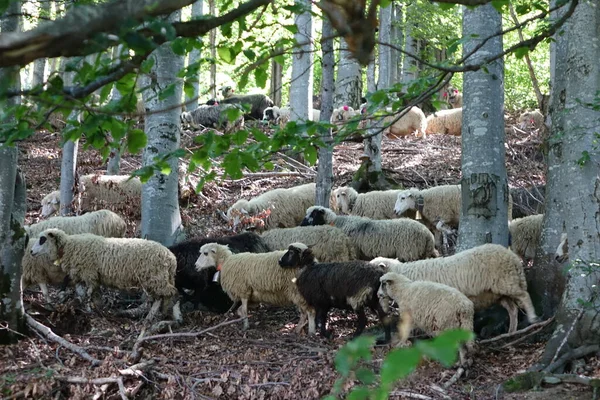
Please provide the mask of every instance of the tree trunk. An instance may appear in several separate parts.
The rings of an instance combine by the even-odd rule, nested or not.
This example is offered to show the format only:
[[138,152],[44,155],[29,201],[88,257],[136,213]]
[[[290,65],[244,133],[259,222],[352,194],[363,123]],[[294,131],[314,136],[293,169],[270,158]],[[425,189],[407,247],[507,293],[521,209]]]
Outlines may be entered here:
[[[0,330],[0,344],[5,344],[13,342],[20,338],[17,333],[25,333],[25,325],[22,301],[21,278],[21,262],[26,242],[26,237],[23,228],[25,212],[25,187],[24,176],[18,171],[17,164],[18,151],[17,147],[6,147],[4,143],[0,143],[0,321],[5,321],[10,330],[4,329]],[[8,7],[5,13],[13,17],[3,17],[0,23],[0,29],[3,33],[8,32],[14,32],[18,30],[21,7],[20,1],[14,1]],[[0,69],[0,80],[14,90],[20,90],[19,69],[12,67]],[[16,96],[2,101],[2,107],[10,107],[20,104],[20,97]]]
[[358,109],[362,95],[362,77],[361,68],[358,62],[352,57],[351,52],[347,50],[348,46],[344,39],[340,39],[340,55],[338,64],[337,77],[335,85],[334,102],[334,107],[340,107],[346,105]]
[[[44,83],[45,70],[46,64],[46,58],[37,59],[34,63],[32,80],[31,85],[32,89],[33,88],[40,86]],[[39,15],[49,18],[50,16],[50,1],[43,1],[39,6]],[[40,18],[40,23],[43,22]]]
[[[335,61],[333,47],[333,40],[334,30],[329,19],[324,17],[322,27],[322,39],[321,43],[322,53],[321,102],[320,115],[321,121],[328,123],[331,117],[333,109],[334,77],[334,67]],[[315,204],[329,208],[331,191],[333,183],[333,147],[329,146],[332,141],[332,132],[329,128],[323,139],[326,145],[319,148],[318,157],[318,166],[316,182],[316,195]]]
[[[216,70],[216,63],[212,62],[210,66],[210,89],[211,97],[216,99],[217,95]],[[213,28],[209,33],[210,56],[212,60],[216,60],[216,38],[217,30]],[[209,8],[209,14],[216,17],[216,0],[208,0]]]
[[[151,54],[155,61],[150,74],[144,78],[143,87],[147,87],[143,93],[145,106],[151,112],[145,116],[145,129],[148,139],[148,143],[143,155],[143,166],[155,163],[155,157],[177,150],[180,142],[180,121],[181,107],[179,106],[182,95],[182,85],[181,80],[177,78],[177,74],[183,67],[183,57],[174,54],[169,43],[164,43]],[[141,225],[142,237],[159,242],[166,246],[170,246],[181,238],[182,226],[178,200],[178,159],[172,157],[168,162],[170,169],[170,173],[166,175],[157,171],[142,187],[142,221]],[[164,99],[159,99],[159,93],[172,84],[176,84],[174,94]],[[181,11],[177,11],[169,17],[170,22],[180,20]]]
[[[192,95],[188,95],[186,92],[185,103],[186,109],[189,111],[193,110],[197,108],[199,103],[199,80],[192,83],[194,90]],[[191,17],[193,19],[197,19],[203,15],[203,4],[204,0],[199,0],[192,4]],[[188,65],[199,64],[201,57],[201,51],[195,48],[189,53],[188,60]],[[196,75],[196,79],[200,77],[198,75],[200,70],[199,69]]]
[[[120,172],[120,165],[121,159],[120,144],[116,144],[112,143],[113,146],[110,151],[108,159],[106,175],[118,175]],[[116,85],[114,85],[111,91],[111,102],[117,103],[121,100],[122,96]],[[114,63],[119,58],[122,51],[122,44],[113,48],[113,53],[112,55]],[[113,142],[112,135],[110,141]],[[120,115],[118,118],[121,119]]]
[[[396,1],[392,3],[393,11],[393,15],[392,19],[393,23],[392,30],[392,43],[398,48],[403,48],[404,42],[404,35],[401,27],[403,23],[403,6],[400,2]],[[396,50],[392,50],[392,60],[391,64],[393,69],[391,73],[391,84],[395,84],[401,81],[402,69],[402,53]]]
[[[62,150],[61,169],[60,192],[60,208],[59,212],[61,216],[71,215],[74,211],[73,202],[73,190],[76,180],[76,173],[78,146],[78,140],[73,141],[69,140],[64,143]],[[71,86],[73,83],[74,72],[65,72],[63,78],[65,86]],[[78,113],[76,110],[73,110],[69,116],[64,131],[71,127],[68,121],[76,118]],[[63,59],[61,63],[61,72],[64,71],[68,59]]]
[[367,66],[367,72],[366,70],[367,78],[367,92],[370,93],[377,91],[376,76],[376,72],[375,57],[372,57],[371,60]]
[[[569,242],[569,256],[572,266],[568,273],[566,287],[557,314],[557,327],[542,358],[542,364],[549,364],[553,358],[583,345],[597,344],[600,333],[600,322],[597,317],[600,304],[597,287],[600,276],[598,264],[600,257],[600,178],[598,174],[600,155],[597,151],[589,151],[595,148],[600,125],[600,111],[588,105],[597,103],[597,91],[600,86],[600,70],[598,63],[600,56],[600,47],[597,42],[600,37],[600,9],[594,2],[580,2],[565,29],[566,51],[566,67],[564,75],[564,89],[554,95],[565,100],[562,119],[563,135],[561,175],[565,177],[565,190],[561,193],[563,204],[570,206],[565,208],[565,227]],[[557,50],[557,63],[561,54]]]
[[[276,106],[281,107],[282,101],[283,70],[283,65],[278,62],[273,58],[271,61],[271,68],[270,91],[270,97],[273,101]],[[275,51],[281,51],[283,48],[279,48]]]
[[[290,118],[292,121],[303,120],[308,120],[309,116],[312,112],[312,103],[313,71],[312,67],[313,61],[313,53],[312,16],[309,11],[306,11],[296,16],[295,23],[297,30],[295,37],[295,42],[299,45],[293,50],[293,55],[290,91],[290,102],[291,114]],[[296,0],[296,5],[300,7],[310,9],[311,1],[303,0]]]
[[[407,22],[405,26],[404,39],[404,51],[400,81],[405,85],[410,85],[418,76],[418,62],[407,54],[418,55],[418,44],[416,39],[412,37],[412,28],[407,18]],[[409,5],[406,12],[409,13],[414,9],[414,5]]]
[[[482,70],[464,73],[464,103],[462,123],[462,205],[457,252],[487,243],[508,245],[508,185],[505,161],[505,138],[503,110],[504,97],[503,84],[504,79],[503,60],[499,59],[490,64],[485,65],[486,71]],[[469,38],[463,45],[463,53],[468,54],[492,32],[500,31],[502,23],[501,15],[490,3],[473,9],[463,8],[463,38]],[[490,39],[470,57],[466,64],[480,63],[487,55],[502,53],[502,37],[498,36]]]

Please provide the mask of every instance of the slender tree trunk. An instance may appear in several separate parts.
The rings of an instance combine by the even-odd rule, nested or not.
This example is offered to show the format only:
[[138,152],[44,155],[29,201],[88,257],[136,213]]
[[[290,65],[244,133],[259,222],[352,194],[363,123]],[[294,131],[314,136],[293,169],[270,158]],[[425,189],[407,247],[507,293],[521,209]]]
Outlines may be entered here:
[[[462,205],[457,252],[487,243],[495,243],[508,246],[508,185],[505,161],[505,138],[503,110],[504,96],[503,84],[504,78],[504,61],[500,59],[477,71],[464,73],[464,102],[462,126]],[[493,32],[501,30],[502,21],[501,16],[490,3],[473,9],[463,8],[463,38],[469,38],[463,45],[463,53],[468,54]],[[488,54],[496,54],[502,52],[502,36],[492,38],[471,56],[466,64],[480,63]]]
[[[402,28],[403,24],[403,4],[397,1],[395,1],[392,6],[394,7],[393,13],[392,39],[392,43],[400,49],[404,47],[404,37]],[[396,50],[392,50],[392,67],[395,70],[391,73],[393,77],[390,83],[395,84],[401,81],[402,73],[402,53]]]
[[346,105],[358,109],[362,95],[362,77],[361,68],[358,62],[352,57],[351,53],[347,50],[348,46],[344,39],[340,39],[340,51],[334,97],[334,107],[340,107]]
[[308,10],[297,15],[295,22],[297,29],[295,36],[295,41],[299,46],[294,49],[293,54],[292,70],[290,90],[290,98],[291,120],[308,120],[311,112],[312,114],[312,102],[313,72],[312,68],[313,60],[313,51],[312,16],[309,10],[312,2],[305,0],[296,0],[296,5],[306,8]]
[[[33,68],[33,73],[31,85],[33,87],[41,86],[44,82],[46,62],[45,58],[35,60]],[[39,15],[49,18],[50,16],[50,0],[46,1],[42,1],[39,7]],[[40,19],[40,23],[44,21]]]
[[[564,115],[560,118],[564,129],[563,136],[561,175],[568,178],[567,191],[561,192],[563,203],[570,205],[565,208],[565,225],[569,243],[569,257],[572,266],[568,273],[566,287],[556,316],[557,326],[542,358],[542,364],[549,364],[554,358],[583,345],[597,344],[600,333],[600,322],[598,315],[600,304],[597,285],[600,279],[600,211],[600,177],[598,173],[600,162],[600,153],[594,150],[600,128],[600,111],[588,105],[597,103],[597,92],[600,87],[600,70],[598,63],[600,56],[600,6],[591,2],[580,2],[572,16],[565,35],[567,42],[564,89],[554,95],[564,99]],[[557,51],[557,63],[561,52]]]
[[[217,30],[213,28],[209,33],[210,54],[212,61],[210,67],[210,90],[212,99],[217,97],[216,69],[216,38]],[[209,14],[216,17],[216,0],[208,0],[209,8]]]
[[367,72],[366,70],[367,78],[367,92],[372,93],[376,91],[377,91],[376,76],[376,72],[375,57],[372,57],[371,60],[367,66]]
[[[335,63],[333,45],[333,38],[334,30],[329,19],[324,18],[322,28],[322,40],[321,42],[322,54],[321,104],[320,115],[321,121],[329,122],[333,111],[334,77],[334,65]],[[326,145],[319,148],[318,157],[318,164],[316,188],[316,200],[314,204],[329,208],[330,198],[333,181],[333,147],[330,145],[332,141],[332,133],[330,128],[323,139]]]
[[[409,85],[417,78],[418,66],[417,60],[407,54],[418,55],[418,44],[416,39],[412,37],[412,28],[407,18],[407,24],[405,25],[404,40],[404,50],[401,74],[401,82],[405,85]],[[406,12],[409,13],[414,9],[414,5],[409,5]]]
[[[60,193],[60,208],[59,212],[61,216],[69,215],[74,212],[73,201],[73,190],[76,180],[77,157],[79,140],[74,141],[70,140],[65,142],[62,148],[61,170]],[[74,72],[65,72],[63,78],[65,86],[72,86]],[[78,112],[74,109],[69,116],[65,129],[66,130],[70,127],[69,120],[74,120],[77,116]],[[65,70],[67,59],[63,59],[61,63],[61,71]]]
[[[18,171],[17,164],[18,151],[17,147],[7,147],[0,141],[0,320],[7,324],[10,330],[0,329],[0,344],[12,343],[21,337],[13,332],[25,333],[25,324],[22,300],[21,279],[21,262],[26,242],[26,237],[23,227],[25,212],[25,187],[24,176]],[[0,24],[0,29],[3,33],[19,31],[19,15],[21,11],[21,1],[14,1],[8,7],[5,13],[13,17],[2,17]],[[0,69],[0,81],[17,91],[21,88],[18,68],[11,67]],[[0,103],[3,109],[20,104],[20,96],[15,96]]]
[[[273,58],[271,61],[271,68],[270,91],[270,96],[276,106],[281,107],[282,101],[282,95],[283,73],[283,65],[278,62]],[[278,47],[278,51],[282,50]]]
[[[107,175],[118,175],[120,172],[121,155],[120,148],[120,144],[115,144],[113,139],[111,136],[111,144],[112,146],[109,154],[107,166]],[[122,96],[116,85],[114,85],[111,91],[111,102],[117,103],[121,100]],[[122,44],[113,48],[112,56],[113,58],[113,62],[117,62],[123,49]],[[116,117],[120,119],[123,117]]]
[[[193,95],[188,95],[186,92],[185,103],[187,111],[193,110],[197,108],[199,103],[199,80],[192,82],[194,89]],[[193,19],[197,19],[203,15],[203,6],[204,0],[199,0],[192,4],[191,17]],[[201,53],[199,49],[194,49],[189,53],[188,60],[188,66],[190,65],[199,64],[201,57]],[[195,78],[199,78],[199,68]]]
[[[145,116],[145,129],[148,139],[148,143],[143,155],[143,166],[155,163],[155,157],[174,151],[179,148],[180,138],[180,121],[181,107],[177,107],[182,96],[182,82],[176,75],[183,67],[183,57],[174,54],[169,43],[165,43],[154,51],[151,55],[154,59],[154,65],[149,76],[145,76],[143,86],[147,88],[143,93],[145,105],[151,112]],[[172,158],[168,161],[171,172],[167,175],[157,172],[142,186],[142,221],[141,225],[142,237],[159,242],[166,246],[172,245],[182,237],[182,226],[178,200],[178,159]],[[175,82],[175,93],[164,100],[159,100],[159,93]],[[181,12],[177,11],[169,17],[170,22],[179,21]]]

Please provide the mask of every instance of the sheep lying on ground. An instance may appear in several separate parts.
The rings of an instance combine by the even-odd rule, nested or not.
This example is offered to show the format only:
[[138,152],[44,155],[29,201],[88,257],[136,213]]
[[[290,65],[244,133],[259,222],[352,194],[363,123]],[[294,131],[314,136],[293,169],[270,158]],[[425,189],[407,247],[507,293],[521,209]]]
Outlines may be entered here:
[[118,215],[108,210],[99,210],[79,216],[65,217],[53,217],[47,220],[24,227],[31,238],[35,238],[43,231],[47,229],[54,228],[60,229],[64,231],[68,234],[77,234],[88,233],[108,237],[121,237],[125,234],[126,228],[126,222]]
[[355,254],[354,247],[348,236],[339,229],[331,226],[302,226],[293,228],[275,229],[269,230],[261,235],[263,240],[267,244],[271,251],[287,249],[290,244],[301,240],[308,246],[309,246],[317,259],[324,262],[345,261],[356,259]]
[[214,105],[202,105],[190,112],[182,112],[181,116],[180,116],[182,127],[186,127],[188,126],[195,129],[210,128],[214,128],[227,133],[242,129],[244,126],[244,119],[242,115],[239,115],[234,121],[230,121],[228,117],[229,111],[238,109],[237,105],[229,104],[216,104]]
[[518,311],[515,302],[524,309],[530,323],[536,322],[537,317],[528,292],[522,263],[519,257],[510,250],[495,244],[485,244],[447,257],[403,263],[393,259],[379,257],[372,260],[371,265],[384,265],[392,272],[401,274],[412,280],[421,280],[441,283],[456,288],[468,297],[474,304],[476,310],[486,308],[494,303],[499,302],[507,309],[510,319],[509,332],[516,332]]
[[542,225],[544,214],[539,214],[513,220],[509,223],[510,243],[510,248],[518,255],[525,260],[534,260],[542,229]]
[[230,207],[227,212],[227,217],[232,218],[232,211],[237,210],[252,216],[260,213],[266,210],[270,210],[270,214],[265,223],[266,229],[275,228],[282,228],[295,227],[302,221],[306,209],[315,203],[315,183],[311,183],[285,189],[279,188],[266,192],[248,201],[243,199],[239,200]]
[[302,222],[302,226],[313,225],[332,225],[342,230],[350,239],[354,246],[359,258],[368,260],[381,255],[385,255],[406,261],[417,260],[437,256],[437,252],[434,247],[434,238],[431,232],[421,223],[405,218],[390,220],[374,220],[367,218],[355,216],[337,216],[332,210],[318,206],[314,206],[307,209],[306,216]]
[[224,99],[219,102],[223,104],[248,105],[250,108],[250,112],[244,115],[244,118],[250,118],[258,120],[262,119],[266,108],[274,106],[274,102],[267,96],[262,94],[233,95],[233,90],[229,87],[223,87],[222,91]]
[[[149,321],[155,316],[162,301],[175,297],[177,293],[174,283],[176,267],[176,258],[167,248],[156,242],[140,239],[106,238],[91,234],[69,235],[58,229],[49,229],[42,232],[31,248],[31,255],[46,254],[55,264],[59,264],[74,282],[82,282],[87,286],[88,298],[100,284],[119,289],[140,288],[147,292],[155,301],[147,317]],[[178,300],[173,307],[173,316],[176,321],[182,321]]]
[[43,198],[41,202],[42,208],[40,216],[43,218],[49,217],[59,212],[60,206],[60,191],[58,190],[52,192],[48,194]]
[[[403,275],[392,272],[388,272],[380,278],[381,285],[378,291],[378,295],[383,301],[392,300],[397,303],[401,320],[398,331],[400,343],[405,343],[413,326],[432,336],[436,336],[445,330],[459,328],[473,332],[474,308],[473,302],[457,289],[440,283],[424,281],[413,281]],[[461,365],[467,365],[466,350],[462,347],[459,351]]]
[[[200,254],[200,250],[203,245],[210,243],[226,244],[233,253],[249,252],[254,253],[265,253],[270,251],[263,239],[255,233],[246,232],[241,234],[227,237],[194,239],[188,240],[174,245],[168,248],[175,256],[177,260],[177,268],[175,278],[175,285],[184,299],[192,302],[195,306],[202,305],[212,312],[223,313],[230,309],[233,304],[229,298],[218,283],[213,281],[213,276],[217,271],[215,267],[205,268],[200,272],[196,270],[195,264]],[[185,289],[194,291],[193,295],[188,295]]]
[[462,120],[462,108],[453,108],[455,109],[443,110],[433,113],[426,118],[426,134],[444,134],[456,136],[461,136]]
[[306,301],[309,307],[315,309],[316,317],[322,336],[327,337],[326,325],[328,312],[331,308],[352,309],[357,313],[358,318],[354,337],[360,335],[364,330],[367,320],[364,308],[368,307],[378,314],[379,318],[385,329],[386,341],[390,340],[390,329],[389,324],[385,323],[385,313],[378,300],[377,293],[379,281],[384,269],[376,268],[363,261],[353,261],[333,263],[318,263],[312,251],[304,243],[293,243],[279,260],[279,264],[284,270],[299,269],[296,284],[299,291]]
[[[425,139],[427,131],[427,120],[422,110],[417,107],[413,107],[404,113],[401,118],[396,121],[397,115],[389,115],[385,117],[383,123],[386,127],[383,133],[390,139],[396,139],[403,136],[414,135]],[[388,109],[387,112],[391,113],[392,109]]]
[[129,204],[135,205],[138,209],[141,202],[142,183],[138,177],[131,177],[128,175],[103,175],[92,174],[88,175],[84,175],[79,178],[79,183],[78,190],[80,194],[80,209],[85,210],[89,210],[94,202],[98,202],[118,206],[123,206]]
[[286,251],[278,251],[260,254],[245,253],[233,254],[227,246],[214,243],[210,243],[202,246],[200,250],[200,255],[196,263],[196,267],[198,271],[206,268],[215,267],[220,270],[220,283],[223,289],[235,303],[241,300],[241,308],[237,311],[244,320],[244,329],[249,329],[248,312],[248,302],[262,302],[280,306],[296,305],[300,312],[300,321],[295,330],[299,331],[303,326],[309,313],[313,316],[309,321],[309,332],[313,333],[315,329],[314,323],[314,310],[309,309],[308,305],[299,292],[295,282],[296,275],[294,270],[285,270],[279,267],[278,261]]
[[544,115],[540,112],[541,111],[537,109],[532,111],[524,113],[520,115],[518,120],[518,124],[521,129],[538,129],[542,127],[544,123]]
[[393,219],[398,217],[393,210],[400,190],[375,191],[360,194],[351,187],[346,186],[340,187],[333,192],[336,204],[336,211],[347,214],[365,217],[373,219]]

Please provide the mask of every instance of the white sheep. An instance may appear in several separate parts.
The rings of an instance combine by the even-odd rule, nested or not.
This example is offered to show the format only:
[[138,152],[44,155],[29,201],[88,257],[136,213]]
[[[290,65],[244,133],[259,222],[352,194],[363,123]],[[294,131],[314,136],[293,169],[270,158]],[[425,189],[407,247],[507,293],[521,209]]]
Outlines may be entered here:
[[[384,302],[389,299],[396,302],[401,319],[398,330],[400,344],[405,343],[413,326],[422,330],[428,335],[435,336],[448,329],[462,329],[473,332],[474,306],[473,302],[457,289],[444,284],[426,281],[414,281],[399,273],[389,272],[380,277],[381,285],[377,294]],[[467,360],[465,348],[461,347],[459,351],[461,365],[466,365]]]
[[227,212],[227,217],[232,218],[232,211],[236,210],[252,216],[256,215],[266,210],[270,210],[270,214],[265,223],[266,229],[277,228],[285,228],[298,226],[304,216],[306,209],[314,204],[316,187],[315,183],[311,183],[285,189],[281,188],[275,189],[264,193],[250,200],[240,199],[230,207]]
[[67,275],[59,265],[54,264],[47,254],[42,254],[34,257],[31,253],[31,249],[36,241],[35,238],[29,240],[22,259],[22,284],[23,288],[33,285],[38,284],[42,292],[46,302],[50,302],[48,287],[47,285],[57,285],[63,283]]
[[[173,298],[178,294],[175,284],[176,258],[167,248],[154,241],[139,239],[107,238],[90,234],[69,235],[59,229],[49,229],[42,232],[31,248],[32,256],[47,254],[52,261],[63,269],[74,282],[82,282],[86,285],[88,298],[100,284],[119,289],[140,288],[147,292],[155,301],[147,317],[150,321],[156,314],[162,301]],[[178,300],[173,307],[173,316],[176,321],[182,321]]]
[[244,125],[244,118],[240,113],[234,121],[231,121],[228,117],[228,113],[232,110],[240,110],[235,104],[217,104],[211,105],[202,105],[190,112],[182,112],[180,116],[181,123],[183,127],[190,127],[194,129],[213,128],[221,130],[225,133],[230,133],[237,130],[243,129]]
[[302,226],[293,228],[273,229],[265,232],[261,236],[271,251],[288,249],[289,244],[300,241],[310,247],[316,258],[322,262],[348,261],[356,258],[353,244],[347,235],[339,229],[331,226]]
[[331,225],[340,229],[348,235],[355,248],[358,258],[368,260],[381,255],[398,258],[406,261],[438,256],[434,246],[434,238],[431,232],[422,224],[413,220],[405,218],[390,220],[374,220],[367,218],[355,216],[338,216],[332,210],[319,206],[313,206],[307,209],[306,216],[302,223],[303,226],[312,225]]
[[486,244],[446,257],[403,263],[393,259],[380,257],[373,259],[372,264],[386,266],[392,272],[402,274],[412,280],[421,280],[441,283],[456,288],[473,301],[476,310],[485,308],[498,302],[507,309],[510,319],[509,332],[516,332],[517,324],[518,310],[515,303],[525,310],[530,323],[536,322],[537,318],[531,299],[527,291],[527,285],[521,260],[517,255],[505,247],[495,244]]
[[128,175],[106,175],[90,174],[79,177],[79,184],[78,188],[80,197],[79,202],[80,209],[85,210],[90,210],[95,201],[105,205],[123,206],[129,204],[135,205],[138,209],[141,202],[142,183],[139,177],[132,177]]
[[510,239],[510,247],[514,252],[525,260],[530,260],[534,259],[541,234],[544,214],[538,214],[512,220],[509,224]]
[[107,237],[122,237],[125,233],[127,227],[126,223],[120,216],[113,212],[108,210],[99,210],[79,216],[53,217],[47,220],[24,227],[31,239],[35,238],[43,231],[47,229],[54,228],[60,229],[64,231],[68,234],[75,234],[90,233]]
[[519,116],[518,120],[518,124],[521,129],[538,129],[542,127],[544,123],[544,115],[537,109],[531,111],[525,112]]
[[401,191],[397,194],[397,199],[394,206],[394,210],[399,216],[410,210],[415,210],[420,212],[422,216],[430,225],[435,225],[438,220],[454,228],[458,227],[461,209],[461,189],[460,185],[442,185],[422,190],[414,188]]
[[462,108],[456,108],[452,109],[439,111],[432,114],[427,117],[426,132],[428,134],[444,134],[456,136],[461,136],[462,120]]
[[60,191],[56,190],[48,194],[43,198],[41,202],[42,208],[40,217],[44,218],[49,217],[59,212],[60,206]]
[[346,124],[349,120],[358,115],[360,115],[360,110],[354,110],[354,108],[346,105],[339,107],[334,109],[330,118],[330,123],[335,125],[339,128]]
[[[383,123],[386,127],[383,133],[390,139],[396,139],[403,136],[414,135],[425,139],[427,131],[427,120],[422,110],[417,107],[412,107],[407,111],[405,112],[400,119],[396,120],[397,115],[389,115],[385,117]],[[392,110],[388,108],[387,112],[391,114]]]
[[336,211],[347,214],[365,217],[373,219],[391,219],[398,218],[394,211],[394,207],[400,190],[374,191],[360,194],[349,186],[340,187],[333,191]]
[[460,93],[458,89],[450,87],[447,93],[445,91],[444,95],[445,99],[447,96],[447,100],[451,107],[455,109],[458,108],[462,108],[463,102],[463,97],[461,93]]
[[220,270],[219,277],[222,288],[235,303],[241,301],[241,307],[238,312],[243,319],[244,329],[249,329],[248,312],[248,302],[262,302],[279,306],[296,305],[300,312],[300,321],[295,330],[300,331],[308,317],[310,334],[315,333],[314,318],[314,310],[310,309],[305,300],[299,292],[295,282],[296,271],[283,269],[279,265],[279,260],[287,251],[277,251],[259,254],[249,253],[232,254],[227,246],[214,243],[202,245],[200,255],[196,263],[196,269],[200,271],[205,268],[216,267]]

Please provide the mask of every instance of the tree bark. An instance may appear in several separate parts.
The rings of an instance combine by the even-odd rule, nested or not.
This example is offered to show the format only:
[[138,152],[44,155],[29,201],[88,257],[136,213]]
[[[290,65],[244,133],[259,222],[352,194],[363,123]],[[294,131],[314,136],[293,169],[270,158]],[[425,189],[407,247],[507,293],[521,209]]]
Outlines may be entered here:
[[[118,175],[120,172],[121,155],[120,148],[120,144],[112,143],[112,147],[109,154],[107,166],[107,175]],[[116,85],[114,85],[111,91],[111,102],[117,103],[121,100],[122,96]],[[124,46],[120,45],[113,48],[112,56],[113,58],[113,62],[117,62]],[[111,136],[111,142],[115,142],[114,141]],[[120,119],[122,117],[115,117]]]
[[[589,104],[597,103],[597,91],[600,86],[600,70],[597,63],[600,58],[600,47],[597,42],[600,37],[600,9],[596,3],[581,2],[576,9],[566,29],[565,37],[567,41],[564,90],[555,94],[565,100],[562,121],[563,129],[562,163],[560,167],[566,189],[562,194],[565,206],[565,227],[569,242],[569,256],[572,266],[568,273],[566,287],[557,314],[557,326],[542,358],[542,364],[547,365],[555,358],[575,348],[585,345],[597,344],[600,333],[600,322],[597,317],[600,306],[597,287],[600,276],[600,269],[597,264],[600,259],[600,178],[598,174],[600,154],[594,150],[600,128],[600,112]],[[559,54],[557,50],[557,64]]]
[[[418,65],[417,60],[409,56],[408,54],[417,55],[418,45],[417,40],[412,35],[412,28],[407,18],[407,24],[405,25],[404,40],[404,50],[401,74],[401,82],[405,85],[410,85],[418,76]],[[407,8],[407,14],[410,13],[415,6],[410,4]]]
[[[193,110],[197,108],[199,104],[199,80],[194,81],[196,82],[192,82],[194,89],[193,94],[189,96],[186,93],[185,101],[186,109],[189,111]],[[193,19],[200,18],[203,14],[203,6],[204,0],[198,0],[192,4],[191,17]],[[199,64],[201,57],[201,51],[195,48],[188,54],[188,66],[190,65]],[[199,69],[197,75],[196,73],[196,78],[199,78]]]
[[[391,4],[393,8],[392,43],[399,48],[402,48],[404,44],[404,37],[402,28],[403,24],[403,4],[396,1]],[[391,83],[395,84],[401,81],[402,69],[402,54],[398,51],[392,49],[392,66],[393,70],[391,73]]]
[[362,94],[362,76],[360,64],[353,58],[351,53],[348,49],[348,45],[344,39],[340,39],[340,53],[337,72],[337,77],[335,85],[334,102],[334,107],[339,107],[347,105],[356,109],[359,107]]
[[[282,101],[283,70],[283,65],[278,62],[273,58],[271,61],[270,95],[270,97],[273,101],[276,106],[281,107]],[[284,49],[279,48],[275,50],[280,52]]]
[[[216,70],[216,63],[212,62],[210,66],[210,88],[211,98],[216,99],[217,97],[217,93]],[[210,55],[212,60],[216,60],[216,36],[218,30],[214,29],[209,32],[209,37]],[[209,10],[209,14],[216,17],[216,0],[208,0]]]
[[[33,74],[32,78],[31,87],[34,88],[40,86],[44,83],[45,72],[46,62],[46,58],[41,58],[34,61]],[[51,2],[48,0],[46,1],[42,1],[39,7],[39,15],[44,16],[48,18],[50,17],[50,8]],[[44,21],[41,18],[40,22]]]
[[[333,47],[333,39],[334,29],[329,20],[325,18],[322,25],[322,39],[321,43],[322,53],[321,103],[320,116],[322,122],[329,123],[333,109],[333,97],[335,81],[334,78],[334,67],[335,61]],[[333,147],[330,145],[332,141],[332,132],[329,128],[323,139],[326,145],[319,148],[318,157],[318,166],[316,182],[316,194],[315,205],[318,205],[329,208],[331,191],[333,183]]]
[[[508,245],[508,183],[505,162],[505,141],[503,105],[504,101],[504,67],[502,58],[486,66],[487,71],[481,70],[464,73],[464,102],[462,122],[462,205],[457,252],[487,243]],[[492,5],[485,5],[472,9],[463,8],[463,38],[468,38],[463,45],[463,53],[468,54],[492,32],[501,31],[502,17]],[[488,54],[496,54],[502,51],[502,36],[490,39],[467,60],[466,65],[480,63]]]
[[[71,215],[74,211],[73,202],[74,197],[73,190],[76,180],[76,174],[78,145],[79,141],[67,140],[62,147],[61,169],[60,192],[60,208],[59,212],[61,216]],[[66,86],[71,86],[73,83],[74,72],[64,72],[63,80]],[[78,112],[74,109],[69,116],[65,127],[65,131],[71,127],[68,121],[76,119]],[[68,59],[62,59],[61,71],[64,71]]]
[[295,35],[295,41],[298,46],[294,48],[293,55],[290,91],[290,103],[291,113],[290,118],[292,121],[307,120],[312,113],[312,103],[313,71],[312,67],[313,61],[313,49],[312,16],[309,10],[312,2],[305,0],[296,0],[296,5],[308,10],[300,14],[296,15],[295,23],[297,31]]
[[[176,75],[183,67],[183,57],[174,54],[168,42],[157,48],[151,55],[154,59],[154,64],[149,75],[144,77],[144,81],[142,86],[147,88],[142,92],[146,108],[151,112],[145,116],[145,129],[148,141],[142,160],[144,167],[154,163],[156,157],[177,150],[180,142],[180,116],[181,112],[180,101],[182,94],[182,82]],[[168,162],[171,171],[167,175],[157,171],[142,187],[142,220],[141,225],[142,237],[159,242],[168,247],[180,239],[183,232],[178,201],[178,158],[170,158]],[[174,94],[164,99],[159,99],[159,94],[172,84],[176,85]],[[179,20],[181,12],[177,11],[168,18],[171,22]]]

